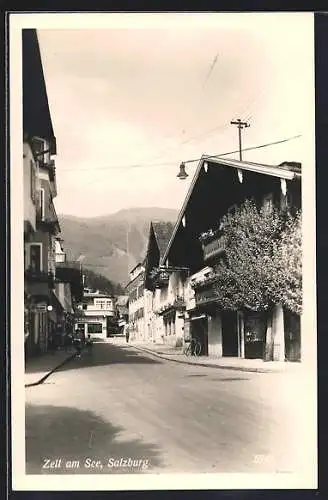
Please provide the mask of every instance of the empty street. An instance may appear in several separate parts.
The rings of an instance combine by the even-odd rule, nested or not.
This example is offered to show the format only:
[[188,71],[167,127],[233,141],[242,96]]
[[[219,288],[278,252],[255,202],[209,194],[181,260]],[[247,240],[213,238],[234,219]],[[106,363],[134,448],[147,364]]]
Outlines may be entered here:
[[301,402],[297,403],[298,377],[294,374],[264,374],[187,365],[161,360],[122,343],[95,342],[92,356],[84,352],[81,358],[74,359],[49,377],[42,385],[26,388],[26,461],[28,474],[153,473],[254,472],[291,472],[302,465],[302,453]]

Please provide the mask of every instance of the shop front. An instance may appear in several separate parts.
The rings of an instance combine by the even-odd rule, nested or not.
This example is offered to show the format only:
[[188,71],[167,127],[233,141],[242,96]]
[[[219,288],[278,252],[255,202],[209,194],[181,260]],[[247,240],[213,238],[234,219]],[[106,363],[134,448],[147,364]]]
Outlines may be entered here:
[[244,315],[244,327],[245,349],[245,358],[252,359],[264,359],[266,354],[265,352],[266,344],[266,336],[268,320],[268,316],[266,312],[246,312]]

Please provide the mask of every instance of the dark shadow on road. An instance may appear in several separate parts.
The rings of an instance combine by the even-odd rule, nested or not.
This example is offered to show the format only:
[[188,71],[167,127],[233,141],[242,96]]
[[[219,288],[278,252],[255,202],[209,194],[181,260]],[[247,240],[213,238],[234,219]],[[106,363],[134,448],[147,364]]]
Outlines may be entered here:
[[[155,445],[138,439],[120,440],[120,432],[125,431],[123,427],[115,426],[109,422],[102,419],[90,411],[84,411],[73,408],[59,406],[27,405],[26,410],[26,474],[103,474],[146,473],[159,466],[165,466],[160,458],[160,449]],[[102,467],[89,468],[91,460],[100,461]],[[42,468],[46,465],[50,466],[51,461],[54,466],[53,468]],[[73,460],[76,466],[72,468]],[[123,459],[129,461],[124,463]]]
[[241,381],[244,380],[250,380],[250,378],[242,377],[211,377],[207,374],[188,374],[183,378],[193,378],[206,377],[208,381],[223,382]]
[[228,378],[208,378],[209,381],[222,382],[230,382],[237,381],[250,380],[250,378],[238,377],[233,377],[235,378],[229,377],[230,378],[226,377]]
[[87,350],[82,351],[81,357],[78,357],[72,360],[58,369],[57,372],[67,371],[68,370],[99,366],[118,364],[123,364],[158,365],[164,363],[160,359],[156,359],[146,356],[139,351],[135,351],[134,349],[114,345],[107,343],[98,343],[93,346],[93,351],[90,355]]

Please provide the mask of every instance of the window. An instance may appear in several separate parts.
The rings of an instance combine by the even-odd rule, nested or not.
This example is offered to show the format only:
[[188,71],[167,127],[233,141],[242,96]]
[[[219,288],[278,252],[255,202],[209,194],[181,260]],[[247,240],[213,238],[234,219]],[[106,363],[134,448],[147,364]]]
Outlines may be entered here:
[[95,300],[95,307],[98,308],[103,309],[101,310],[105,309],[106,301],[104,300]]
[[30,189],[30,195],[33,202],[34,204],[36,201],[36,170],[34,164],[34,163],[31,159],[30,161],[30,180],[31,184]]
[[271,194],[264,196],[263,201],[263,208],[265,212],[270,213],[273,209],[273,195]]
[[83,310],[87,310],[87,304],[83,304],[82,307]]
[[102,323],[88,323],[88,325],[87,330],[88,334],[93,334],[102,333]]
[[29,244],[28,246],[27,259],[27,268],[33,271],[42,271],[42,245],[41,243],[37,243],[35,244]]
[[45,143],[46,142],[42,139],[35,137],[32,140],[32,144],[33,152],[36,156],[41,158],[42,157],[38,154],[46,150]]
[[42,187],[40,190],[40,203],[41,219],[44,220],[45,216],[45,191]]

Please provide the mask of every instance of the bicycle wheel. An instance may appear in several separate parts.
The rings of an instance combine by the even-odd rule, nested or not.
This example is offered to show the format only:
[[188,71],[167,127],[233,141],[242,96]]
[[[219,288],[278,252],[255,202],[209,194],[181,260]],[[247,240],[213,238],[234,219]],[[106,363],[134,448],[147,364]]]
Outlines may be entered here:
[[184,352],[184,353],[186,356],[190,356],[191,354],[191,345],[190,343],[185,347]]
[[195,356],[199,356],[201,352],[201,345],[198,341],[196,342],[195,343],[194,348],[194,352]]

